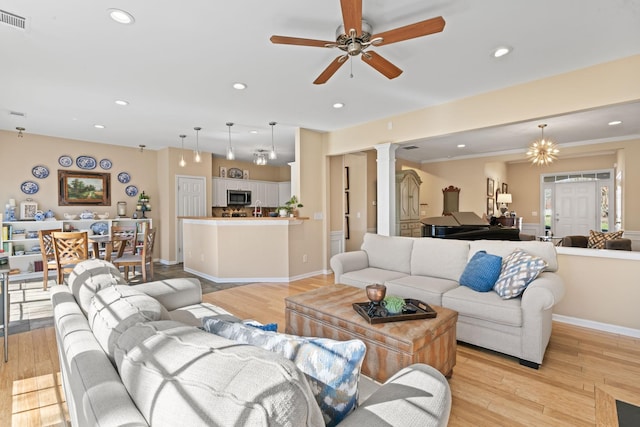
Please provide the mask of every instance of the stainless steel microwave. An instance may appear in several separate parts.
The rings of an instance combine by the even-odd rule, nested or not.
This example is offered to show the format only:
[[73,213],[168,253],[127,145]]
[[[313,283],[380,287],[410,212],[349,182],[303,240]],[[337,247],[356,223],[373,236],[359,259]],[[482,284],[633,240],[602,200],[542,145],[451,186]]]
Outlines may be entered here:
[[252,203],[251,198],[251,191],[245,190],[227,190],[227,206],[236,205],[249,205]]

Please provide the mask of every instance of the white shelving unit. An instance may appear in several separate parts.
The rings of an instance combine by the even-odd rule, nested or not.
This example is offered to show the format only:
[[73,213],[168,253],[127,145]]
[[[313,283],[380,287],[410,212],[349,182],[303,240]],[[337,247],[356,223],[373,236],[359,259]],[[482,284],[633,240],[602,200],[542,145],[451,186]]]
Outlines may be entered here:
[[[10,275],[10,280],[21,280],[42,277],[42,271],[35,271],[35,261],[42,261],[38,235],[38,230],[59,229],[66,231],[87,231],[93,235],[92,225],[99,222],[107,224],[106,234],[110,234],[111,227],[115,224],[125,225],[134,223],[138,224],[147,223],[148,228],[152,226],[152,220],[147,218],[143,219],[119,218],[112,219],[58,220],[32,221],[3,221],[0,242],[2,246],[9,255],[9,269],[20,269],[20,274],[14,274]],[[142,227],[138,225],[140,233]]]

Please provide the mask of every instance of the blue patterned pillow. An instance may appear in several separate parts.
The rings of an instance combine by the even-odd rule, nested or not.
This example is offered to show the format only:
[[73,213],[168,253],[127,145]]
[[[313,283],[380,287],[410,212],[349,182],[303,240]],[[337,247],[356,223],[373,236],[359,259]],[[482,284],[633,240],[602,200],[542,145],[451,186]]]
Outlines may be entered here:
[[293,361],[305,375],[322,413],[327,426],[334,426],[341,422],[357,405],[358,380],[361,366],[366,350],[364,343],[359,340],[339,341],[321,338],[303,337],[264,331],[238,323],[228,322],[211,317],[205,317],[202,322],[205,330],[232,340],[257,346],[276,352]]
[[502,257],[496,255],[488,254],[484,251],[477,251],[469,261],[459,280],[460,285],[466,286],[478,292],[488,292],[492,290],[500,274],[502,265]]
[[254,321],[244,321],[243,324],[260,329],[264,331],[278,332],[277,331],[277,323],[274,323],[262,324],[258,322]]
[[526,288],[539,274],[547,265],[546,261],[539,257],[531,255],[521,249],[517,249],[504,259],[500,276],[495,284],[494,289],[503,299],[508,299],[520,296]]

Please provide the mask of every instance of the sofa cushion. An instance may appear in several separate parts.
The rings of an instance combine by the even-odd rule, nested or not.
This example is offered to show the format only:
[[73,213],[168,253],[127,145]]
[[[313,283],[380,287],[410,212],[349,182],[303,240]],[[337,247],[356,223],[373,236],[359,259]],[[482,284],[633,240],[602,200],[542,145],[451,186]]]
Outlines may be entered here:
[[377,283],[383,284],[384,283],[391,280],[395,280],[408,275],[401,272],[387,270],[376,268],[366,268],[361,270],[345,273],[340,277],[340,283],[355,286],[363,288],[367,285]]
[[105,352],[112,360],[115,344],[120,335],[130,327],[141,322],[160,320],[166,312],[162,306],[157,300],[126,285],[118,285],[105,288],[96,293],[91,300],[87,318],[94,335]]
[[522,327],[522,321],[521,298],[517,298],[506,300],[502,299],[496,292],[489,292],[481,293],[464,286],[460,286],[442,295],[443,306],[458,312],[460,317],[459,318],[463,316],[509,326],[518,327]]
[[469,242],[458,240],[449,240],[433,238],[422,238],[415,241],[411,255],[411,275],[427,276],[443,278],[457,281],[464,270],[467,264],[469,257]]
[[310,338],[264,331],[239,323],[231,323],[208,317],[203,324],[206,331],[240,342],[255,345],[275,352],[293,361],[306,376],[324,417],[327,426],[335,426],[349,414],[357,405],[357,390],[360,369],[366,350],[365,344],[361,340],[338,341],[322,338]]
[[150,426],[193,426],[197,425],[222,426],[315,426],[323,424],[322,415],[305,377],[292,362],[277,354],[258,347],[243,344],[173,321],[157,321],[137,325],[130,328],[121,336],[116,345],[115,358],[123,383]]
[[197,304],[189,305],[169,312],[170,319],[187,324],[192,326],[201,327],[204,317],[215,316],[222,319],[230,321],[241,321],[239,319],[220,307],[209,303],[199,303]]
[[452,280],[433,277],[421,276],[406,276],[394,280],[383,282],[387,287],[387,295],[396,295],[405,298],[411,298],[416,299],[431,305],[442,306],[442,295],[446,292],[459,286],[458,282]]
[[459,281],[460,285],[466,286],[478,292],[487,292],[492,290],[501,273],[502,261],[502,257],[496,255],[488,254],[484,251],[478,251],[473,255],[461,276]]
[[90,259],[77,264],[69,275],[67,283],[84,314],[87,315],[91,300],[97,292],[106,287],[116,285],[125,285],[127,284],[117,268],[112,264],[106,261],[98,259]]
[[411,270],[410,260],[414,239],[410,238],[393,236],[384,236],[370,233],[366,233],[364,237],[361,249],[367,252],[370,267],[399,272],[409,274]]
[[620,230],[615,232],[609,232],[607,233],[591,230],[590,229],[587,244],[587,248],[604,249],[605,247],[605,242],[611,240],[622,238],[624,230]]
[[481,240],[469,242],[470,246],[469,259],[479,250],[484,250],[488,253],[500,256],[504,259],[516,249],[520,249],[543,259],[547,264],[544,271],[548,271],[553,272],[557,271],[558,267],[556,248],[552,242],[528,241],[500,241]]
[[546,262],[541,258],[530,254],[522,250],[518,249],[504,259],[500,276],[496,282],[494,288],[498,295],[504,299],[508,299],[517,297],[522,294],[527,286],[543,271],[546,266]]

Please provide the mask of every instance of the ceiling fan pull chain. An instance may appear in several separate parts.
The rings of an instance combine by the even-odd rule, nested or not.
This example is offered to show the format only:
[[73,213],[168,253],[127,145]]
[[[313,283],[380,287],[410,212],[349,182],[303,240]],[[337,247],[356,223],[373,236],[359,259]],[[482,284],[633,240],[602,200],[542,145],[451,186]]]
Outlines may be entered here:
[[353,75],[353,59],[352,57],[348,58],[350,59],[350,78],[351,78],[355,77]]

